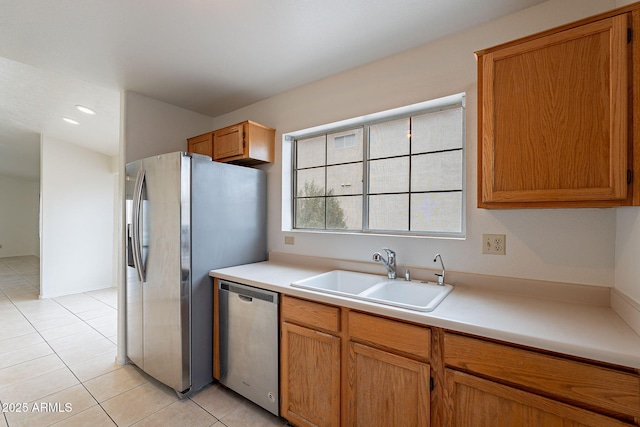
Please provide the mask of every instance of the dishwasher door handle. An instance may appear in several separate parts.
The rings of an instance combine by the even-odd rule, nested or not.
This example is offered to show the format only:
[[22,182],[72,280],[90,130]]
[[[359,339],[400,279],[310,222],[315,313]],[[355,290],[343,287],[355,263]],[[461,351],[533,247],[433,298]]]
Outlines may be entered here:
[[244,302],[254,302],[263,301],[274,304],[278,304],[278,293],[276,292],[257,288],[250,286],[227,281],[225,280],[219,280],[219,290],[223,293],[236,294]]

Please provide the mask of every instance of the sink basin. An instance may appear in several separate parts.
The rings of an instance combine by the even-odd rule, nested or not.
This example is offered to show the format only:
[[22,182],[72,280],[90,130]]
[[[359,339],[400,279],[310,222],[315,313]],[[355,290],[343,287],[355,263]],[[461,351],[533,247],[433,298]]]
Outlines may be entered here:
[[336,270],[324,273],[291,283],[292,286],[331,293],[341,295],[353,296],[358,294],[383,281],[385,277],[376,275],[349,271]]
[[291,283],[292,286],[354,298],[408,309],[427,312],[434,310],[441,301],[453,290],[453,286],[447,284],[441,286],[431,282],[424,283],[415,281],[391,280],[383,276],[340,270],[334,270]]
[[374,286],[358,295],[359,297],[376,302],[421,311],[431,311],[453,290],[453,286],[446,284],[442,286],[435,283],[424,283],[412,281],[388,281]]

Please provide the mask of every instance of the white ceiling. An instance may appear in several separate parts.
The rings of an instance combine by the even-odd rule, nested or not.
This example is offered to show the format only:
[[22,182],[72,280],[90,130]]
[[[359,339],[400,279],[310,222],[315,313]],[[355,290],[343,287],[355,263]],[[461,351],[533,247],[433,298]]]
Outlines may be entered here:
[[[118,148],[119,91],[125,89],[214,117],[310,82],[356,67],[545,1],[540,0],[155,0],[0,0],[0,174],[10,149],[25,150],[24,146],[36,145],[40,134],[86,146],[109,155],[116,155]],[[84,104],[97,110],[99,115],[90,117],[73,110],[75,104]],[[63,115],[75,116],[82,124],[73,127],[61,121]],[[18,151],[13,155],[26,156]]]

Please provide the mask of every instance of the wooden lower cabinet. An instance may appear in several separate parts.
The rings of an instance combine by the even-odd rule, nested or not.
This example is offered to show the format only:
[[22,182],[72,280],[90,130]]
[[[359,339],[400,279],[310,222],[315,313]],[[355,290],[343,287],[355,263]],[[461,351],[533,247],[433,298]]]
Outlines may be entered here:
[[407,322],[327,304],[319,303],[283,295],[281,306],[281,415],[295,426],[395,427],[404,426],[465,427],[597,427],[640,426],[640,374],[638,370],[606,364]]
[[530,393],[477,377],[453,370],[447,369],[445,374],[447,383],[450,427],[561,427],[613,427],[632,426],[615,419]]
[[431,405],[430,328],[354,311],[349,309],[296,298],[284,295],[281,302],[281,416],[296,426],[424,427],[430,425]]
[[281,415],[297,426],[340,426],[340,338],[335,336],[286,322],[281,322]]
[[430,426],[430,368],[428,364],[409,359],[350,341],[348,371],[349,384],[347,400],[348,404],[348,426],[386,427],[390,426],[399,427],[404,426],[409,427]]

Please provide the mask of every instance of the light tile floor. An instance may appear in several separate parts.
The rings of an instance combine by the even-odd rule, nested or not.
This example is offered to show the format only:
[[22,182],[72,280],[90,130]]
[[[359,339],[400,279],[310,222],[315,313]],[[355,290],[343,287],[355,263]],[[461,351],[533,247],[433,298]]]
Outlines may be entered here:
[[182,426],[246,427],[251,426],[287,426],[286,421],[273,415],[231,391],[217,384],[208,386],[188,399],[180,400],[173,390],[150,377],[133,365],[121,366],[115,363],[116,352],[117,292],[114,288],[43,300],[39,299],[39,259],[35,257],[0,258],[0,427],[35,426]]

